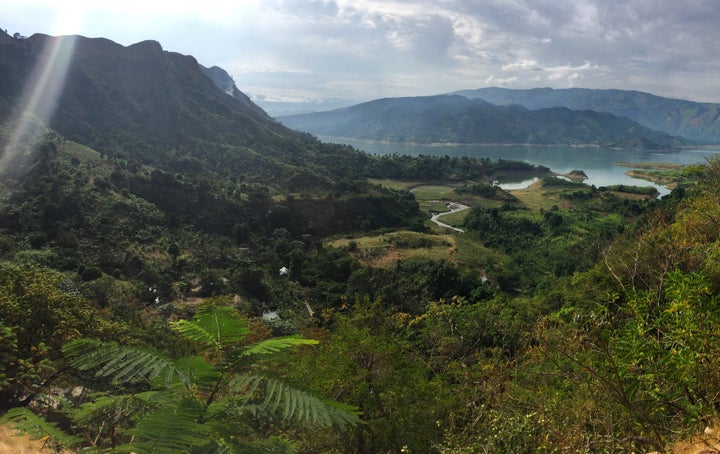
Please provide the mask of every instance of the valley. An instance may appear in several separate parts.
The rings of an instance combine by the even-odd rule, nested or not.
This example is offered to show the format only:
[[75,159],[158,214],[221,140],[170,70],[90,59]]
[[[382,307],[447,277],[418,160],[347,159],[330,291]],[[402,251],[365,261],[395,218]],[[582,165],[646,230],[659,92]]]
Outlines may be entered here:
[[[3,439],[9,426],[59,452],[216,453],[296,453],[647,452],[683,439],[717,411],[720,374],[719,304],[720,170],[717,150],[606,112],[496,105],[458,95],[379,99],[342,112],[342,126],[356,128],[355,139],[319,138],[274,120],[237,87],[229,73],[146,40],[126,46],[101,38],[43,35],[13,36],[0,31],[0,414]],[[65,79],[52,114],[26,101],[24,84],[46,64],[47,49],[65,49]]]

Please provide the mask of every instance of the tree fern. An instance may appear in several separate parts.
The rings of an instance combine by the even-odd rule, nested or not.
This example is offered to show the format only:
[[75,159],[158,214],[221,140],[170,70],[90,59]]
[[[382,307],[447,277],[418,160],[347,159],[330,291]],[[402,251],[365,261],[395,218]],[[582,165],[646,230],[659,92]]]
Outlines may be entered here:
[[13,423],[16,429],[22,433],[26,433],[35,438],[42,438],[47,437],[52,443],[56,444],[65,449],[69,449],[83,441],[83,439],[66,433],[60,429],[54,424],[46,421],[25,407],[17,407],[9,410],[0,420],[0,422],[9,422]]

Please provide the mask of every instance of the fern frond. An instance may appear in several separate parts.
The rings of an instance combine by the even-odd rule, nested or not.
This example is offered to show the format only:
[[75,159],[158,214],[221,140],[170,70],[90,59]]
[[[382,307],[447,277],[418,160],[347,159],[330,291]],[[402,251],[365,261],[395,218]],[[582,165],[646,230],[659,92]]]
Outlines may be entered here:
[[248,347],[243,351],[243,355],[266,354],[272,354],[287,348],[305,345],[315,345],[319,343],[317,340],[310,339],[306,339],[296,335],[297,336],[291,336],[275,338],[270,339],[259,342]]
[[181,334],[187,339],[191,341],[200,347],[205,349],[213,347],[220,348],[220,344],[217,342],[216,337],[213,333],[206,330],[194,321],[184,320],[170,322],[171,328]]
[[310,423],[326,427],[335,426],[341,428],[360,423],[358,413],[355,407],[321,399],[301,390],[292,387],[278,380],[256,375],[238,377],[230,383],[231,389],[236,392],[238,398],[237,405],[246,405],[251,402],[258,402],[260,410],[268,412],[285,421],[290,421],[302,423]]
[[176,375],[184,384],[187,380],[187,376],[174,365],[173,361],[158,353],[131,346],[125,346],[112,342],[104,342],[88,339],[79,339],[66,344],[63,348],[63,352],[70,361],[71,365],[77,369],[86,371],[96,369],[95,376],[111,378],[113,383],[118,384],[135,383],[141,381],[152,380],[164,373],[165,386],[169,386]]
[[234,396],[244,402],[249,402],[252,398],[257,396],[257,393],[260,386],[265,379],[265,377],[261,375],[238,375],[231,380],[228,384],[229,389],[236,395]]
[[192,448],[207,445],[210,435],[211,427],[200,422],[202,414],[202,408],[194,401],[186,399],[166,406],[159,407],[139,420],[135,428],[125,432],[135,438],[133,442],[116,448],[120,452],[130,451],[140,453],[151,453],[155,454],[168,453],[190,452]]
[[54,443],[66,449],[70,449],[84,440],[78,437],[72,436],[57,428],[55,424],[48,422],[25,407],[17,407],[9,410],[0,420],[0,422],[11,422],[19,432],[27,434],[34,438],[40,438],[47,437]]
[[221,376],[220,372],[203,358],[198,356],[191,357],[186,357],[176,360],[175,364],[180,370],[187,371],[188,376],[195,384],[204,385],[215,382]]
[[229,306],[217,306],[209,304],[200,307],[192,321],[182,320],[175,322],[171,322],[171,327],[190,340],[205,348],[221,348],[231,346],[241,342],[250,331],[247,320],[237,317],[237,310]]
[[84,426],[95,421],[109,419],[115,422],[122,421],[129,418],[136,419],[151,410],[162,394],[156,391],[150,391],[142,393],[116,396],[110,395],[100,395],[96,397],[91,401],[84,403],[70,412],[70,415],[76,425]]
[[292,387],[274,379],[268,379],[265,403],[272,412],[282,417],[283,420],[291,420],[297,422],[307,422],[325,427],[336,426],[343,428],[347,426],[357,424],[359,419],[356,413],[347,410],[352,407],[339,408],[339,406],[331,405],[326,401],[318,398],[306,392]]

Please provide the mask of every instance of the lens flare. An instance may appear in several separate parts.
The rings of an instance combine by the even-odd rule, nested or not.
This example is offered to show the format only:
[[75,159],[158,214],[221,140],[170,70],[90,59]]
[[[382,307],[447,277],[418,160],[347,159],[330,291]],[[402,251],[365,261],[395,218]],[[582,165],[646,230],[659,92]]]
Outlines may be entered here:
[[71,61],[77,36],[63,36],[61,37],[47,37],[42,51],[26,84],[18,105],[19,112],[7,144],[0,162],[0,172],[4,172],[7,166],[22,150],[22,144],[31,144],[43,131],[43,125],[49,124],[56,109],[58,101],[61,96]]

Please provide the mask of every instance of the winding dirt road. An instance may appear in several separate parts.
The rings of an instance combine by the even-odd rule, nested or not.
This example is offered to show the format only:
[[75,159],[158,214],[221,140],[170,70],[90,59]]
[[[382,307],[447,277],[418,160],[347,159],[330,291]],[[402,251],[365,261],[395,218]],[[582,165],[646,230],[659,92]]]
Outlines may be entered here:
[[459,233],[464,233],[464,230],[444,223],[438,220],[440,216],[442,216],[458,212],[463,211],[470,208],[469,206],[454,202],[445,204],[449,211],[444,212],[440,213],[434,213],[431,218],[431,221],[442,227],[448,228],[455,231]]

